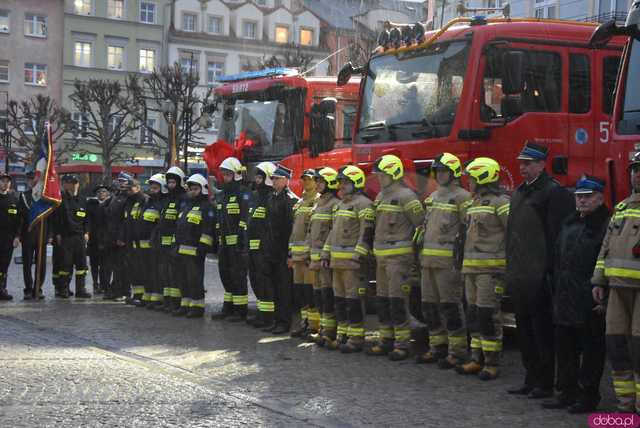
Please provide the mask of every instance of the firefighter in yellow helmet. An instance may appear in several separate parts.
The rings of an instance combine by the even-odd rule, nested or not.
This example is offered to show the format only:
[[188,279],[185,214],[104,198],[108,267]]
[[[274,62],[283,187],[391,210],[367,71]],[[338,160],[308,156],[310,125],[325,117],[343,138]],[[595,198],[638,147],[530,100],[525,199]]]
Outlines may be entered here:
[[311,214],[308,236],[308,245],[310,249],[310,260],[309,269],[315,272],[313,287],[314,308],[309,314],[309,320],[320,317],[320,331],[312,335],[311,339],[316,343],[322,346],[325,341],[335,341],[337,326],[334,311],[334,297],[332,285],[332,273],[330,268],[323,267],[321,263],[321,253],[332,226],[334,212],[339,200],[337,196],[338,188],[338,172],[331,168],[325,167],[316,171],[315,176],[317,190],[320,196]]
[[406,359],[409,355],[410,325],[409,303],[411,270],[414,260],[413,235],[424,219],[424,210],[416,194],[403,183],[404,169],[401,159],[394,155],[384,155],[375,162],[374,171],[381,185],[381,190],[374,203],[375,215],[375,229],[373,251],[376,258],[376,280],[377,310],[379,321],[379,342],[368,351],[369,355],[388,355],[390,359],[396,361]]
[[479,157],[467,165],[466,172],[470,178],[470,189],[473,195],[472,203],[468,207],[466,220],[467,228],[462,271],[464,275],[467,304],[467,322],[471,337],[471,358],[469,362],[456,367],[457,373],[478,375],[481,380],[494,380],[498,375],[498,369],[502,347],[502,315],[500,309],[501,298],[504,291],[505,251],[505,242],[506,228],[509,212],[509,198],[501,193],[499,186],[499,164],[491,158]]
[[333,224],[321,255],[323,267],[332,269],[332,277],[335,318],[337,322],[337,338],[324,344],[326,348],[331,350],[340,349],[342,353],[360,352],[364,344],[364,314],[362,298],[366,291],[363,271],[371,251],[374,215],[371,200],[364,195],[365,175],[361,169],[352,165],[341,167],[337,178],[342,199],[336,206],[333,219]]
[[[293,271],[293,299],[294,309],[300,312],[300,326],[291,332],[291,337],[306,337],[309,332],[317,333],[319,329],[319,315],[313,304],[313,293],[314,271],[310,270],[308,266],[310,254],[307,242],[307,235],[312,211],[315,206],[319,196],[316,190],[315,170],[307,169],[302,173],[303,191],[302,196],[293,207],[294,219],[291,234],[289,240],[289,256],[288,265]],[[311,310],[311,317],[308,316]]]
[[434,161],[431,167],[439,187],[425,201],[424,235],[420,259],[421,263],[422,313],[429,332],[429,351],[417,357],[417,363],[438,363],[439,367],[446,369],[452,368],[461,363],[467,352],[467,334],[462,304],[463,286],[460,263],[462,251],[462,239],[465,233],[464,226],[466,207],[470,204],[471,194],[461,187],[462,164],[454,154],[442,153]]

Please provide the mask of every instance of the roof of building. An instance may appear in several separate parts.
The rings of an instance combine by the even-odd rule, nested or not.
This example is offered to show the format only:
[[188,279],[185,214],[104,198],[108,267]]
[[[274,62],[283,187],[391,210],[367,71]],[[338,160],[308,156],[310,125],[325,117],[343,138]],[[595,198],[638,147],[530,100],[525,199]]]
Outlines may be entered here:
[[354,26],[353,20],[354,16],[364,14],[371,10],[384,9],[400,12],[408,16],[410,21],[412,22],[425,20],[423,3],[418,2],[414,2],[399,0],[303,0],[304,7],[316,15],[330,26],[335,28],[353,30]]

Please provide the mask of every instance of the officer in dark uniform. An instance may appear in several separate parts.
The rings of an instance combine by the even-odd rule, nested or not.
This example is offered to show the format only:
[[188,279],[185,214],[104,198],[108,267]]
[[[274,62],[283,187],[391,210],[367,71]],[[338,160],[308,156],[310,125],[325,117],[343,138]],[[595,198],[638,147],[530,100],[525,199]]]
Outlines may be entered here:
[[76,280],[75,293],[76,298],[90,298],[91,294],[86,291],[85,284],[86,275],[88,271],[86,257],[86,243],[88,239],[89,226],[86,205],[86,200],[78,195],[79,180],[75,175],[67,174],[62,177],[63,192],[61,205],[56,211],[56,223],[55,230],[56,242],[60,246],[63,255],[60,273],[62,280],[60,297],[69,298],[69,287],[75,266],[75,276]]
[[133,177],[126,173],[120,173],[117,180],[114,183],[114,194],[105,202],[106,226],[108,239],[106,257],[105,263],[113,274],[112,282],[108,286],[107,292],[105,294],[105,299],[116,300],[129,296],[128,271],[129,263],[127,249],[124,243],[118,238],[121,236],[124,225],[124,212],[127,201],[129,188],[133,185]]
[[42,242],[40,248],[38,248],[39,232],[39,226],[29,230],[29,212],[34,202],[32,191],[32,181],[35,175],[33,168],[25,173],[27,180],[27,189],[19,194],[19,212],[21,216],[21,225],[20,238],[22,246],[22,256],[24,288],[24,300],[30,300],[34,298],[34,293],[36,288],[34,285],[34,276],[38,269],[37,263],[39,254],[44,255],[40,260],[40,271],[39,286],[40,294],[39,299],[45,298],[42,293],[44,281],[46,277],[46,252],[47,238],[49,235],[49,218],[44,220],[45,229],[44,234],[45,238]]
[[548,148],[528,141],[518,157],[524,182],[516,189],[511,198],[506,238],[506,281],[509,292],[514,300],[519,346],[526,373],[524,384],[508,391],[511,394],[528,395],[531,399],[550,397],[553,393],[555,366],[554,341],[554,332],[552,320],[552,306],[553,250],[563,220],[576,209],[572,195],[545,171]]
[[245,320],[247,316],[248,297],[247,284],[248,253],[247,228],[250,195],[247,189],[242,184],[244,168],[238,159],[230,157],[223,160],[219,167],[223,178],[222,192],[216,196],[216,229],[218,233],[218,263],[220,276],[225,292],[222,312],[212,315],[212,319],[224,319],[235,322]]
[[180,279],[176,277],[175,270],[176,259],[175,248],[175,234],[177,217],[185,197],[185,191],[184,187],[185,175],[179,167],[172,167],[165,173],[165,178],[168,192],[166,196],[158,225],[157,232],[158,239],[155,241],[159,251],[159,278],[160,284],[163,289],[164,307],[164,311],[169,313],[179,308],[182,296],[178,284]]
[[106,224],[106,218],[105,203],[109,200],[110,196],[109,188],[105,185],[97,185],[94,190],[95,197],[87,198],[87,209],[89,220],[89,233],[90,239],[87,246],[90,263],[94,294],[102,294],[105,290],[110,279],[110,275],[107,275],[107,270],[104,262],[108,239]]
[[273,296],[275,304],[275,321],[273,325],[266,327],[263,331],[279,334],[287,333],[290,328],[292,309],[291,295],[292,291],[292,272],[287,265],[289,237],[293,226],[293,208],[299,198],[289,190],[288,184],[292,171],[280,164],[272,175],[274,191],[269,200],[267,208],[269,229],[265,241],[269,251],[266,258],[264,275],[265,283],[265,293]]
[[126,299],[126,304],[132,304],[138,306],[142,304],[142,298],[144,294],[144,286],[146,270],[142,265],[142,261],[137,248],[138,244],[136,240],[135,231],[136,224],[141,215],[144,206],[148,198],[141,190],[140,184],[136,179],[131,179],[125,184],[127,196],[123,209],[123,222],[119,232],[117,245],[125,249],[124,253],[126,258],[124,265],[123,280],[124,292],[128,294],[129,287],[131,287],[132,298]]
[[180,278],[180,286],[182,298],[180,307],[173,312],[173,316],[185,316],[189,318],[203,318],[205,306],[204,273],[206,253],[211,251],[213,243],[213,232],[214,210],[208,199],[209,190],[207,181],[201,174],[194,174],[186,181],[189,188],[187,197],[182,205],[176,224],[175,240],[177,257],[175,266],[176,272],[176,278]]
[[18,199],[15,194],[11,189],[12,178],[8,174],[0,173],[0,301],[12,300],[13,297],[7,292],[7,274],[14,248],[19,244],[19,236],[21,220],[18,211]]

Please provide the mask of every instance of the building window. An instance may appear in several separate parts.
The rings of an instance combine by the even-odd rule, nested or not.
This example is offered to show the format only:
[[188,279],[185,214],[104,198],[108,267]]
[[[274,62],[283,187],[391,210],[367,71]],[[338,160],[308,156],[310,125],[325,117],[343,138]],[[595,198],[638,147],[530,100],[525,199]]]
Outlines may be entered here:
[[40,16],[33,14],[25,14],[24,27],[24,34],[26,35],[40,37],[46,37],[47,33],[46,28],[46,16]]
[[209,85],[215,84],[217,80],[220,76],[224,75],[224,61],[215,60],[213,61],[209,61],[207,65],[207,81]]
[[85,138],[87,135],[87,131],[89,122],[89,118],[87,113],[74,112],[72,118],[75,123],[76,127],[75,134],[76,137]]
[[275,41],[278,43],[288,43],[289,41],[289,28],[286,26],[277,25],[275,29]]
[[108,14],[109,18],[122,19],[124,16],[124,0],[108,0]]
[[139,71],[149,73],[153,71],[155,67],[155,51],[151,49],[140,49],[139,56]]
[[314,34],[313,30],[309,29],[301,29],[300,32],[300,44],[302,45],[306,45],[308,46],[313,45],[314,41]]
[[5,10],[0,10],[0,32],[3,33],[9,33],[10,29],[9,22],[9,12]]
[[556,0],[535,0],[535,17],[543,19],[553,19],[557,17],[557,7]]
[[256,4],[262,6],[266,6],[266,0],[256,0]]
[[182,30],[185,31],[193,32],[197,31],[196,22],[197,24],[197,15],[193,14],[185,13],[183,13],[182,18]]
[[210,33],[217,34],[221,34],[223,31],[222,21],[222,17],[214,16],[209,16],[208,19],[208,32]]
[[124,48],[119,46],[108,46],[107,51],[107,64],[108,68],[118,70],[123,70]]
[[257,37],[257,23],[253,21],[243,21],[243,26],[242,24],[243,31],[242,33],[244,38],[252,39],[256,39]]
[[75,42],[75,51],[74,64],[77,66],[86,67],[90,67],[92,63],[92,48],[91,43],[87,42]]
[[155,23],[155,15],[156,7],[155,3],[147,2],[144,1],[140,3],[140,22],[151,24]]
[[198,60],[196,56],[192,58],[189,54],[189,56],[182,57],[180,60],[180,65],[183,73],[188,74],[192,73],[197,75],[198,71]]
[[42,64],[26,63],[24,71],[25,83],[26,84],[36,85],[41,86],[46,86],[47,82],[47,69],[46,65]]
[[91,15],[92,11],[92,0],[74,0],[74,10],[76,14]]
[[8,83],[9,81],[9,61],[0,61],[0,82]]
[[149,144],[153,142],[153,132],[150,130],[156,128],[156,118],[147,118],[146,126],[143,125],[140,129],[140,133],[139,140],[140,144]]

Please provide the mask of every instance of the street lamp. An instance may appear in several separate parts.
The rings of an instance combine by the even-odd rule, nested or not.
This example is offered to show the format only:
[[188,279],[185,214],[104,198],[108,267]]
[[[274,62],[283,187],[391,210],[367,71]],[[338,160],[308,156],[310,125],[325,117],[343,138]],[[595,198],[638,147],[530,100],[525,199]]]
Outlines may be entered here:
[[5,158],[5,173],[8,174],[10,167],[11,136],[8,127],[9,92],[3,90],[0,94],[1,109],[0,110],[0,120],[2,120],[2,144],[4,148]]
[[176,119],[174,113],[174,105],[172,101],[167,99],[162,102],[161,107],[162,112],[164,113],[169,126],[169,141],[170,157],[169,162],[170,166],[177,166],[177,158],[176,135]]

